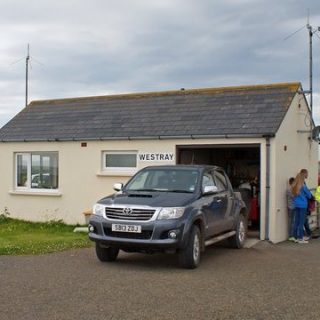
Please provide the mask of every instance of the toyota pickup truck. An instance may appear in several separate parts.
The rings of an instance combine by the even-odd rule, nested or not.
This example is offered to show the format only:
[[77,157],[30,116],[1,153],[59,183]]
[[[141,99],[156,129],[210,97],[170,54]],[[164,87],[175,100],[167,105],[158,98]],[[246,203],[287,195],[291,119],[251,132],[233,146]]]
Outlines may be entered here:
[[247,209],[239,193],[233,191],[230,181],[222,168],[215,166],[191,165],[171,165],[169,166],[149,166],[136,173],[125,185],[118,183],[114,185],[115,193],[100,200],[93,206],[93,214],[89,221],[89,238],[94,241],[97,258],[102,262],[113,261],[117,258],[119,251],[151,253],[158,252],[173,252],[178,254],[181,267],[192,269],[199,266],[201,255],[207,246],[228,238],[229,245],[234,248],[242,248],[246,239],[247,225]]

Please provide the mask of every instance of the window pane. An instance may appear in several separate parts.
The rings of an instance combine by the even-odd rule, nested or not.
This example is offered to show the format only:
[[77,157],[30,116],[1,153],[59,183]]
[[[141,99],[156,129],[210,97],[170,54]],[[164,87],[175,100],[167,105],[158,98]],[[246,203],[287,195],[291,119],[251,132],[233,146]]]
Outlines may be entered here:
[[215,186],[215,184],[211,175],[210,174],[206,174],[203,176],[202,187],[203,189],[208,186]]
[[32,161],[31,174],[32,186],[36,181],[38,182],[40,174],[40,155],[38,155],[32,154]]
[[105,162],[106,167],[119,167],[123,168],[124,167],[135,168],[136,166],[136,154],[106,154],[106,164]]
[[145,189],[146,187],[146,181],[148,177],[149,179],[149,173],[147,172],[142,172],[135,176],[135,178],[129,183],[128,188],[131,190]]
[[143,189],[152,190],[190,192],[194,192],[197,184],[199,175],[198,171],[189,170],[173,169],[154,169],[150,168],[139,172],[138,174],[134,176],[126,186],[126,190],[130,190]]
[[17,155],[17,186],[20,187],[27,187],[28,169],[28,155],[24,155]]
[[58,189],[58,157],[56,153],[48,153],[42,154],[32,154],[31,159],[31,188],[42,189]]
[[215,171],[214,176],[215,176],[215,180],[219,191],[222,191],[227,189],[227,184],[225,176],[222,173]]

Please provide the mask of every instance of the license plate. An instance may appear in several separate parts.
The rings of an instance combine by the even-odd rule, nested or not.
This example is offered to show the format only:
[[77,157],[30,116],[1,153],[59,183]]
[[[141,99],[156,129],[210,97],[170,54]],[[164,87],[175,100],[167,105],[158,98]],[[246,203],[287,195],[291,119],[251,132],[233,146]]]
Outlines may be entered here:
[[142,233],[140,225],[132,225],[116,224],[112,224],[112,231],[121,232]]

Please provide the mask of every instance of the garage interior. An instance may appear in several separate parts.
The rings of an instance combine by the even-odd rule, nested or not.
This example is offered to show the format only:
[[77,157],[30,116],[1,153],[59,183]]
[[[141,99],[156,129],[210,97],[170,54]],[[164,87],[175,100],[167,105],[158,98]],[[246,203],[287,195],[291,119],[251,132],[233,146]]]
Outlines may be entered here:
[[260,144],[250,144],[248,145],[181,145],[176,147],[177,160],[177,164],[197,164],[216,165],[222,167],[228,175],[233,187],[235,191],[240,191],[243,199],[246,203],[249,213],[248,225],[249,229],[248,235],[252,238],[260,238],[260,150]]

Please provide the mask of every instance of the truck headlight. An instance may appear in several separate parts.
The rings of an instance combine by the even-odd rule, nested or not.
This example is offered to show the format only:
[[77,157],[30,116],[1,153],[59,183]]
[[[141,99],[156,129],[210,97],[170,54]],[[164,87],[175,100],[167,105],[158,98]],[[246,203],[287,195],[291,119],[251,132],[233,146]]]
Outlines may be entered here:
[[105,207],[105,206],[98,203],[94,205],[93,208],[93,213],[94,215],[103,216],[104,211]]
[[166,208],[162,208],[159,213],[158,215],[158,219],[160,220],[167,219],[176,219],[182,217],[182,216],[184,212],[185,208],[181,207],[168,207]]

